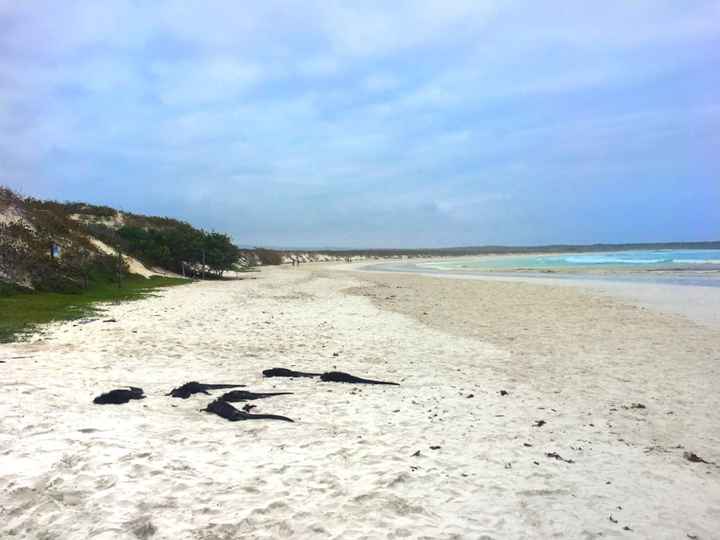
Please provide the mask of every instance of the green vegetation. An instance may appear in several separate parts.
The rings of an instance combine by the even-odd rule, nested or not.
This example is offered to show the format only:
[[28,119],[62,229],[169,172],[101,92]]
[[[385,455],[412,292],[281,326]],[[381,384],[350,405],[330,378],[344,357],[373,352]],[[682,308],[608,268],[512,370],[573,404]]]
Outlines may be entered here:
[[263,265],[282,265],[282,254],[278,251],[262,248],[255,248],[255,252],[259,261]]
[[[235,269],[242,255],[248,260],[248,255],[235,246],[227,235],[194,228],[190,224],[167,217],[151,217],[119,212],[112,208],[81,203],[64,203],[21,197],[0,185],[0,211],[6,219],[0,222],[0,342],[12,341],[31,331],[35,325],[57,320],[74,319],[99,313],[98,303],[131,300],[145,297],[157,288],[187,283],[185,279],[158,277],[146,278],[130,274],[124,255],[133,255],[143,262],[192,277],[208,277],[221,278],[225,270]],[[109,254],[95,244],[97,239],[115,250],[116,254]]]
[[144,278],[139,276],[130,276],[119,284],[106,281],[92,281],[87,289],[79,293],[29,292],[7,284],[0,287],[0,343],[12,341],[32,331],[35,325],[60,320],[76,319],[99,314],[101,310],[97,303],[115,302],[139,299],[149,295],[158,288],[189,283],[189,280],[161,277]]
[[224,271],[232,269],[240,256],[240,250],[233,244],[227,235],[214,232],[208,232],[194,228],[187,223],[176,222],[174,226],[160,229],[125,226],[116,231],[119,238],[116,243],[125,248],[127,252],[143,262],[179,273],[217,277],[222,277]]
[[118,214],[117,210],[110,207],[105,206],[91,205],[86,203],[74,202],[70,202],[66,203],[54,203],[62,207],[63,211],[70,214],[77,214],[112,218]]
[[[124,255],[131,254],[149,264],[195,276],[221,277],[224,271],[234,267],[240,257],[240,251],[226,235],[205,232],[175,219],[121,213],[109,207],[77,203],[62,203],[21,197],[0,185],[0,210],[7,219],[0,223],[0,343],[16,339],[31,331],[35,325],[57,320],[73,319],[99,313],[98,303],[113,302],[143,298],[159,287],[183,284],[189,280],[160,277],[146,278],[130,274]],[[95,238],[115,249],[118,254],[107,254],[94,243]]]
[[[63,204],[19,197],[9,190],[0,187],[0,211],[9,209],[22,218],[18,221],[0,224],[0,280],[12,284],[20,284],[26,288],[47,292],[75,293],[89,286],[91,281],[107,281],[127,273],[127,267],[121,259],[99,252],[91,242],[85,230],[70,215]],[[51,245],[59,249],[60,256],[51,257]]]
[[[5,275],[9,283],[22,283],[38,291],[77,292],[88,285],[89,281],[100,277],[126,273],[126,267],[122,260],[97,252],[85,237],[74,239],[54,235],[38,226],[34,231],[21,223],[6,225],[0,224],[0,275]],[[50,257],[50,248],[53,244],[61,246],[62,257]]]
[[[63,203],[21,197],[0,185],[0,212],[11,218],[0,223],[0,282],[11,283],[42,292],[76,293],[89,288],[91,283],[119,281],[129,272],[122,255],[131,255],[151,267],[157,267],[193,278],[221,278],[226,270],[234,270],[238,264],[248,264],[255,257],[235,246],[227,235],[198,229],[185,222],[166,217],[154,217],[121,212],[109,207],[76,202]],[[108,249],[97,245],[95,240],[99,240],[114,250],[118,255],[105,253]]]

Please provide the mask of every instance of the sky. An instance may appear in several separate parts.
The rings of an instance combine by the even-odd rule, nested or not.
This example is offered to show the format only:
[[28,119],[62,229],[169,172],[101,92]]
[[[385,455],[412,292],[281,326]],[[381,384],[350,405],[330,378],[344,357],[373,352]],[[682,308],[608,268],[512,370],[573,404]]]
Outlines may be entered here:
[[205,229],[229,233],[238,244],[284,247],[428,247],[468,245],[720,240],[720,0],[605,0],[601,2],[513,0],[274,1],[32,1],[0,0],[0,183],[29,196],[109,205],[128,211],[180,218]]

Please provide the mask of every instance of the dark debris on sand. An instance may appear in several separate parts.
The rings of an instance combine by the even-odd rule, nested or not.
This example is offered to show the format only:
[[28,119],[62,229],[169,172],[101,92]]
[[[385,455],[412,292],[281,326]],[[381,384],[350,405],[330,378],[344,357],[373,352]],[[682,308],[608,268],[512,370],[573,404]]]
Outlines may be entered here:
[[574,460],[570,459],[563,458],[562,456],[555,452],[547,452],[549,453],[545,453],[546,457],[552,458],[567,463],[574,463]]
[[692,452],[686,451],[683,453],[683,457],[688,461],[694,463],[701,463],[714,465],[714,463],[712,462],[707,461],[696,454]]
[[647,408],[644,404],[640,403],[632,403],[629,405],[624,405],[623,408],[627,410],[630,409],[645,409]]

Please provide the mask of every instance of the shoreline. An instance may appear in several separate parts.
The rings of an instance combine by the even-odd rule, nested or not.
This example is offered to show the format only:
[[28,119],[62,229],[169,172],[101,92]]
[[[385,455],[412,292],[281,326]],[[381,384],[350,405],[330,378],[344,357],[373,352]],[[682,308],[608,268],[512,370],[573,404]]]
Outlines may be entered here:
[[[683,315],[697,323],[720,329],[720,275],[713,274],[706,278],[699,278],[695,281],[682,280],[675,275],[668,275],[666,280],[657,278],[656,274],[649,275],[639,270],[631,275],[625,273],[609,272],[600,274],[584,273],[580,271],[573,273],[544,274],[521,272],[451,272],[420,268],[413,265],[399,265],[395,263],[367,264],[355,263],[349,270],[363,274],[368,273],[424,276],[428,278],[526,283],[563,287],[573,287],[611,296],[666,313]],[[342,270],[338,265],[335,269]]]
[[[589,279],[630,280],[645,278],[649,281],[653,279],[670,279],[679,280],[696,277],[698,281],[694,285],[705,282],[707,286],[720,287],[720,266],[712,264],[704,265],[701,269],[695,266],[675,267],[666,266],[639,268],[617,266],[595,267],[573,267],[535,268],[480,268],[476,269],[456,268],[435,268],[421,265],[435,263],[436,258],[412,260],[395,260],[383,262],[367,261],[353,263],[356,268],[371,271],[404,272],[466,276],[516,276],[528,278],[547,277]],[[488,258],[513,259],[517,255],[489,255],[467,257],[469,259]],[[444,260],[461,261],[466,257],[453,257]],[[569,255],[560,253],[548,254],[552,256]]]

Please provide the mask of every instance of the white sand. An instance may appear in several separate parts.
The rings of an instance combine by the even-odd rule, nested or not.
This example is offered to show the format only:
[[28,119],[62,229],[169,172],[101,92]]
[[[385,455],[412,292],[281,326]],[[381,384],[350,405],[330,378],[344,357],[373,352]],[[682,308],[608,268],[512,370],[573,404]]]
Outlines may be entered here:
[[27,224],[27,222],[22,214],[17,207],[13,206],[8,206],[5,208],[0,210],[0,225],[12,225],[16,223],[23,223]]
[[[118,323],[53,324],[32,342],[0,346],[3,397],[0,406],[0,537],[57,539],[412,538],[688,538],[715,539],[720,528],[720,468],[683,460],[685,449],[720,464],[720,399],[717,394],[719,333],[679,316],[664,315],[567,287],[333,272],[311,268],[263,270],[258,280],[196,284],[170,289],[155,298],[109,307],[104,318],[115,317]],[[288,390],[296,394],[257,401],[257,411],[291,416],[297,423],[258,421],[232,423],[199,411],[211,398],[201,395],[183,401],[162,395],[188,380],[246,383],[250,390]],[[311,371],[333,369],[402,383],[400,387],[363,387],[306,380],[262,379],[261,369],[278,366]],[[95,406],[90,400],[101,391],[128,384],[142,386],[149,398],[124,405]],[[551,451],[575,462],[567,463],[545,456]],[[633,402],[645,403],[647,409],[624,409]]]

